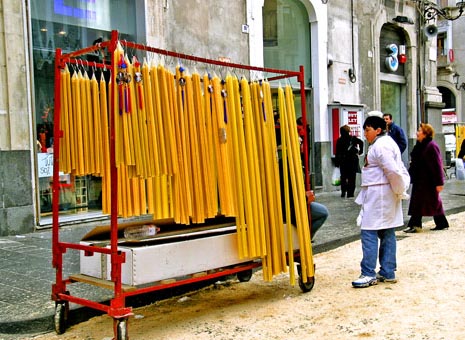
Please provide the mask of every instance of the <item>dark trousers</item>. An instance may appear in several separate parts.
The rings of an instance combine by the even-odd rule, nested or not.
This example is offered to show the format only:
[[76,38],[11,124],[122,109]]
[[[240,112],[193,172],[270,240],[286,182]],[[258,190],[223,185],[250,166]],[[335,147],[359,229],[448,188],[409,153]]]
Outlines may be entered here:
[[352,171],[344,171],[341,167],[341,197],[345,197],[345,196],[347,192],[347,197],[354,197],[354,195],[356,184],[356,172]]
[[[444,214],[439,215],[433,216],[433,219],[437,228],[448,228],[449,224],[447,219]],[[412,215],[409,221],[407,226],[410,227],[422,227],[422,216],[420,216]]]

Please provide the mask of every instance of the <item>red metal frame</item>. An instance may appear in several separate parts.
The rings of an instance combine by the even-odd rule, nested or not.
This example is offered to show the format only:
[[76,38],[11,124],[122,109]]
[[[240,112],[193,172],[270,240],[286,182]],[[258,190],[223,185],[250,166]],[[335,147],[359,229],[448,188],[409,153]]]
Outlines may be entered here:
[[[232,274],[262,266],[260,262],[250,262],[210,273],[200,277],[189,278],[171,283],[160,284],[123,293],[121,271],[122,265],[125,261],[125,253],[118,251],[118,247],[117,174],[115,158],[115,125],[112,113],[115,105],[114,96],[110,96],[110,112],[109,116],[110,128],[110,155],[111,177],[111,207],[110,248],[105,248],[65,242],[61,242],[59,236],[59,168],[60,140],[63,136],[63,132],[60,128],[61,112],[61,100],[60,73],[67,63],[72,64],[91,66],[98,68],[106,68],[111,70],[112,86],[116,87],[117,66],[113,62],[113,55],[116,49],[118,41],[128,48],[145,51],[195,62],[235,69],[240,69],[252,71],[259,71],[277,75],[267,79],[274,80],[293,77],[297,77],[300,87],[303,125],[307,126],[304,78],[304,68],[300,65],[299,72],[250,66],[208,59],[164,50],[126,41],[119,41],[117,31],[112,31],[111,40],[63,55],[61,49],[56,49],[55,72],[55,94],[54,131],[55,141],[54,148],[52,198],[52,264],[56,272],[55,282],[52,286],[52,300],[59,302],[70,302],[85,306],[105,312],[115,319],[126,318],[132,314],[132,308],[124,306],[126,297],[201,281]],[[114,283],[114,297],[108,305],[73,296],[66,289],[67,285],[74,281],[63,277],[63,256],[68,249],[84,251],[87,256],[96,253],[108,254],[111,258],[111,279]],[[110,56],[109,63],[90,63],[76,58],[101,49],[107,49]],[[308,152],[305,152],[305,185],[308,191],[310,187],[310,180],[308,170]],[[308,150],[307,134],[304,134],[304,150]],[[118,93],[114,87],[112,93]]]

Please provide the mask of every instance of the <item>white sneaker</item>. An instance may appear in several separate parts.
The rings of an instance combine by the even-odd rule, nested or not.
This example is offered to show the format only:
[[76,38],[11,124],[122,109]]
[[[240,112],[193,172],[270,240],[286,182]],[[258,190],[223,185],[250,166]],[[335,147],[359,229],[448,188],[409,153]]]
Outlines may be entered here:
[[355,288],[365,288],[370,286],[375,285],[379,282],[378,281],[376,277],[373,277],[361,275],[358,279],[352,282],[352,286]]

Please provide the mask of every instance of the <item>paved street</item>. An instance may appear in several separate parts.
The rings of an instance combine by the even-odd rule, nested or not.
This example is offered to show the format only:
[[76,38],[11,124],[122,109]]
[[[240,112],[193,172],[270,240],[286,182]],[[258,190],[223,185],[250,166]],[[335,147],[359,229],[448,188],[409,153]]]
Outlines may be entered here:
[[[5,237],[0,237],[0,255],[2,259],[0,266],[0,304],[1,308],[0,339],[16,339],[21,338],[20,334],[36,334],[53,329],[53,318],[55,307],[50,298],[51,286],[55,282],[54,273],[51,264],[52,255],[51,248],[51,230],[44,230],[29,234]],[[327,205],[330,212],[330,217],[315,237],[314,244],[314,253],[320,253],[359,238],[359,230],[355,222],[359,209],[352,199],[341,198],[339,191],[329,193],[317,193],[317,201]],[[446,184],[442,197],[448,215],[465,210],[465,181],[450,179]],[[73,284],[72,293],[94,301],[104,301],[112,298],[111,291],[83,284]],[[77,242],[89,231],[94,227],[95,224],[78,225],[61,228],[60,236],[63,241]],[[66,275],[79,272],[79,253],[69,250],[65,257],[64,269]],[[76,323],[84,320],[96,311],[86,309],[81,306],[71,305],[72,310],[70,323]],[[408,202],[404,202],[404,218],[408,219],[406,213]],[[318,270],[315,277],[318,278]]]

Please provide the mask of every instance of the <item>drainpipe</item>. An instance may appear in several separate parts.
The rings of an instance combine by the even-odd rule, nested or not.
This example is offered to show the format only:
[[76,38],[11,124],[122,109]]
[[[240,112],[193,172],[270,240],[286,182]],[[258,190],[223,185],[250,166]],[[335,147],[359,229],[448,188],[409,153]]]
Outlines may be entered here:
[[351,67],[348,71],[349,78],[352,83],[355,83],[356,81],[355,68],[354,62],[355,64],[354,47],[354,17],[353,0],[351,0],[351,36],[352,52],[351,50],[352,56],[352,69]]

